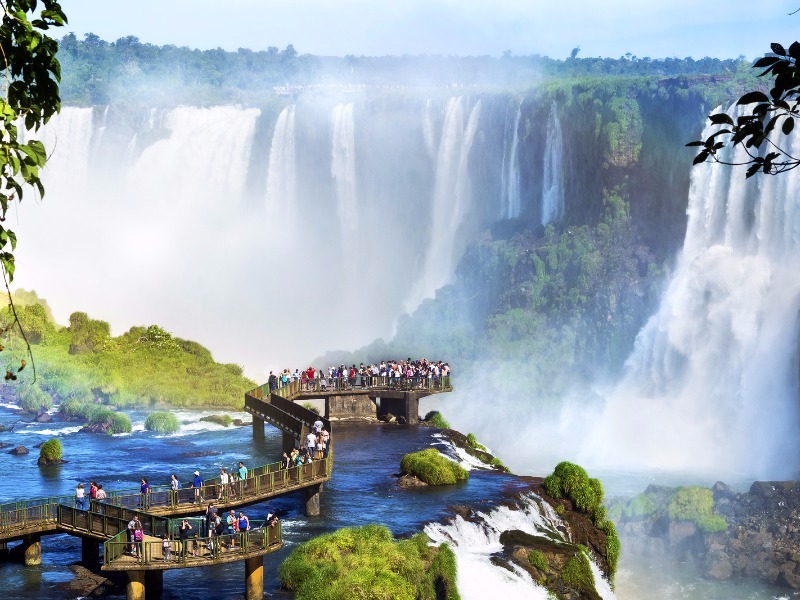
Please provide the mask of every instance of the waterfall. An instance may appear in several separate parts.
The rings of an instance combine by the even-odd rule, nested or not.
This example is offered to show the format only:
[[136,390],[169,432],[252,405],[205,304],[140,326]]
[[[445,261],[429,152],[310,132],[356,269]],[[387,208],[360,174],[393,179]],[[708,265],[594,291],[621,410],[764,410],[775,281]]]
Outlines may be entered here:
[[266,193],[266,205],[270,217],[284,216],[293,211],[296,203],[296,163],[295,140],[295,105],[289,105],[283,109],[279,115],[275,125],[270,148],[267,176]]
[[[519,217],[521,208],[518,146],[519,136],[519,125],[521,118],[521,108],[524,100],[519,100],[513,120],[507,120],[505,132],[505,150],[501,172],[501,196],[506,209],[504,217],[510,219]],[[510,137],[510,146],[508,142]]]
[[73,188],[78,187],[83,189],[88,179],[90,159],[90,150],[95,132],[93,126],[93,108],[81,108],[79,109],[65,109],[52,117],[48,124],[36,133],[27,134],[20,126],[20,138],[24,140],[30,137],[42,140],[48,153],[48,160],[41,176],[45,182],[56,178]]
[[349,270],[354,268],[358,260],[357,250],[358,246],[356,237],[359,226],[359,219],[356,183],[355,146],[355,135],[353,111],[353,103],[335,105],[331,117],[332,128],[331,153],[331,174],[335,182],[337,205],[337,212],[344,255],[345,264]]
[[432,100],[428,98],[425,103],[422,122],[423,128],[423,137],[426,149],[431,160],[436,159],[436,145],[434,127]]
[[[800,278],[796,272],[800,259],[800,173],[794,171],[775,177],[756,176],[745,182],[744,170],[706,162],[692,169],[686,239],[658,310],[638,335],[624,380],[611,393],[586,446],[593,461],[608,464],[635,464],[704,472],[727,472],[765,478],[797,477],[795,458],[799,452],[800,402],[798,398],[798,316],[800,312]],[[800,153],[800,139],[792,136],[790,154]],[[725,160],[738,160],[727,148]],[[702,134],[704,139],[714,131],[710,128]]]
[[405,308],[409,312],[416,308],[423,299],[433,297],[436,289],[447,283],[454,271],[455,263],[460,257],[465,241],[458,239],[457,235],[471,203],[471,184],[469,172],[469,157],[480,114],[481,100],[475,103],[466,119],[466,100],[463,96],[448,99],[437,158],[433,203],[427,219],[431,229],[429,241],[419,273],[405,302]]
[[[567,529],[553,509],[533,493],[521,496],[518,507],[499,506],[488,513],[477,513],[476,518],[467,521],[458,514],[449,524],[431,523],[425,526],[424,531],[436,545],[448,543],[456,556],[457,568],[457,585],[460,596],[465,600],[480,600],[493,597],[512,597],[521,599],[544,600],[550,597],[547,590],[536,583],[526,571],[509,563],[510,569],[502,568],[492,563],[492,556],[504,548],[500,541],[501,532],[511,530],[518,530],[531,535],[568,542],[569,538],[562,532]],[[595,578],[597,591],[604,600],[613,600],[615,597],[607,581],[603,579],[597,566],[590,560]]]
[[563,140],[561,127],[556,104],[553,102],[548,119],[544,158],[542,185],[542,216],[541,221],[542,225],[559,220],[563,214],[564,206],[563,171]]

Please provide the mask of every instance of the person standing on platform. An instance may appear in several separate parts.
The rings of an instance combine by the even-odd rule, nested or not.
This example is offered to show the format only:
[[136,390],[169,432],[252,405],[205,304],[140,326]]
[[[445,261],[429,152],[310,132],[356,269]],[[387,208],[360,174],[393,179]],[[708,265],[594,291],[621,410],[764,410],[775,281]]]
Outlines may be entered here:
[[192,486],[194,489],[194,504],[202,504],[203,499],[203,495],[202,488],[204,484],[204,481],[200,475],[200,471],[195,471]]
[[239,462],[238,475],[241,482],[242,480],[241,489],[245,489],[247,486],[246,481],[247,473],[247,469],[242,461]]

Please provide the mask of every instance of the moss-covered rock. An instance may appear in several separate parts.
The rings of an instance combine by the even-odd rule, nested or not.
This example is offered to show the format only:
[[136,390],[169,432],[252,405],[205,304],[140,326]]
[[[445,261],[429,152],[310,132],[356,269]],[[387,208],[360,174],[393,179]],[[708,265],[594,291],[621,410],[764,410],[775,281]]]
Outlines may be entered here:
[[429,448],[424,450],[408,454],[402,458],[400,467],[403,474],[411,474],[430,485],[449,485],[468,478],[469,474],[464,468],[447,458],[434,448]]
[[39,465],[47,465],[60,464],[62,461],[62,446],[60,440],[57,438],[51,438],[42,444],[39,457],[37,461]]
[[206,416],[201,418],[200,421],[214,423],[225,427],[229,427],[233,423],[233,419],[228,415],[224,414],[222,415],[212,415]]
[[426,414],[423,420],[425,424],[441,429],[451,429],[450,425],[444,418],[439,411],[431,411]]

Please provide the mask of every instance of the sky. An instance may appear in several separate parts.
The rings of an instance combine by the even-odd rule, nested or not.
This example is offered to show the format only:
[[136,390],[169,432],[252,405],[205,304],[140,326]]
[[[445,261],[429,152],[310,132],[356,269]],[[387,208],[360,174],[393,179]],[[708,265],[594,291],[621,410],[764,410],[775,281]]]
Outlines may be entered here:
[[507,50],[516,55],[540,54],[556,58],[566,58],[573,48],[580,47],[580,57],[619,57],[629,53],[639,57],[701,57],[734,58],[743,55],[751,59],[767,51],[772,41],[787,45],[796,39],[800,23],[800,14],[788,15],[800,7],[800,0],[778,0],[762,3],[745,0],[672,0],[666,3],[649,0],[574,0],[567,2],[532,0],[285,0],[62,0],[69,22],[67,29],[80,37],[91,32],[110,42],[130,34],[147,43],[207,49],[220,47],[231,52],[241,47],[257,50],[293,44],[297,52],[332,56],[406,54],[479,55],[499,56]]

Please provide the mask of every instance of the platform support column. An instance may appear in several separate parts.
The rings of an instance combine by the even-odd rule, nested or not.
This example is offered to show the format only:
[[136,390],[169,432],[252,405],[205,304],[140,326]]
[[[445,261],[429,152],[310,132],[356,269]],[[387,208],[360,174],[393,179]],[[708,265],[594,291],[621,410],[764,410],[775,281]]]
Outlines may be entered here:
[[306,499],[305,510],[306,516],[320,516],[320,484],[318,484],[305,488]]
[[264,420],[260,417],[253,415],[253,437],[254,441],[258,441],[263,442],[265,438],[264,429]]
[[246,591],[245,596],[246,600],[262,600],[264,593],[264,579],[263,556],[256,556],[245,559],[245,583]]
[[139,571],[128,571],[128,577],[129,579],[126,590],[126,596],[127,600],[145,600],[145,571],[137,570]]
[[145,594],[147,600],[158,600],[162,597],[163,591],[163,571],[159,570],[149,570],[145,572]]
[[37,566],[42,564],[41,556],[41,537],[37,535],[30,535],[23,538],[24,564],[27,566]]
[[282,431],[282,450],[288,453],[296,446],[296,439],[293,434]]
[[91,566],[99,565],[100,560],[99,543],[95,540],[88,538],[82,538],[81,543],[81,560],[84,565]]

